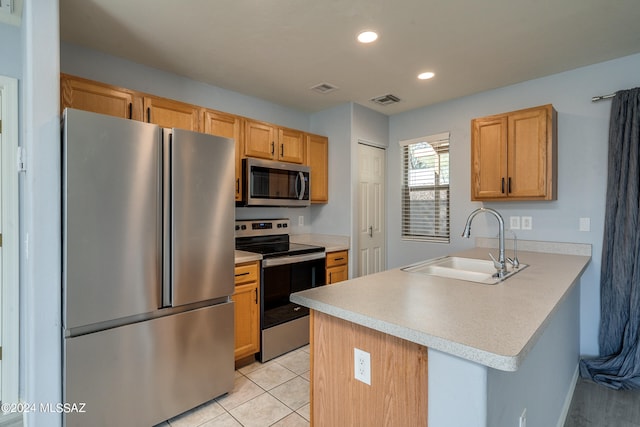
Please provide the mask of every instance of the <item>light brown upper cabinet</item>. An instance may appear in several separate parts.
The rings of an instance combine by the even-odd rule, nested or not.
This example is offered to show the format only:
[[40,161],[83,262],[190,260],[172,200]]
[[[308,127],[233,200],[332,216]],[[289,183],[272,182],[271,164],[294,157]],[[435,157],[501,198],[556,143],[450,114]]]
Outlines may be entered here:
[[61,74],[60,81],[61,103],[61,111],[68,107],[81,110],[88,111],[118,117],[137,120],[142,120],[142,97],[136,96],[135,92],[129,90],[64,74]]
[[281,161],[300,164],[304,162],[304,132],[291,129],[277,127],[267,123],[247,119],[245,123],[245,135],[244,155],[247,157],[254,157]]
[[328,138],[320,135],[306,134],[306,160],[305,164],[311,168],[310,174],[311,190],[310,194],[312,203],[328,203]]
[[217,111],[205,109],[203,115],[204,132],[210,134],[235,139],[235,147],[235,201],[242,201],[242,144],[241,136],[243,119],[241,117]]
[[557,200],[557,113],[551,104],[487,117],[473,119],[471,123],[471,200],[496,201],[521,200]]
[[164,98],[144,95],[144,121],[150,123],[156,124],[164,128],[177,128],[194,131],[200,131],[200,107]]

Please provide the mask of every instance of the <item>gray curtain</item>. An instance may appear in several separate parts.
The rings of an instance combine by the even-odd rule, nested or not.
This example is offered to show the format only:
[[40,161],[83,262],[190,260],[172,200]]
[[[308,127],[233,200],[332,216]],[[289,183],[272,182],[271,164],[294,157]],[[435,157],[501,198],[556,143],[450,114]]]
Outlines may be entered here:
[[612,101],[609,135],[608,158],[608,174],[601,275],[601,315],[599,337],[600,357],[593,359],[583,359],[580,363],[581,376],[615,389],[640,389],[640,161],[640,88],[618,91]]

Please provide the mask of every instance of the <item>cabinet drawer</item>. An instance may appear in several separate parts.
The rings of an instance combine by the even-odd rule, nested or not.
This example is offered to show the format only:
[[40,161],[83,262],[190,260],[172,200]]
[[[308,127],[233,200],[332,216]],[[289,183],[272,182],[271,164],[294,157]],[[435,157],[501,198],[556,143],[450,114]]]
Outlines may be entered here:
[[337,252],[331,252],[326,254],[326,266],[329,267],[341,265],[344,265],[348,263],[348,251],[339,251]]
[[258,281],[258,267],[257,263],[252,262],[252,263],[241,264],[235,266],[235,284],[238,285],[238,284]]

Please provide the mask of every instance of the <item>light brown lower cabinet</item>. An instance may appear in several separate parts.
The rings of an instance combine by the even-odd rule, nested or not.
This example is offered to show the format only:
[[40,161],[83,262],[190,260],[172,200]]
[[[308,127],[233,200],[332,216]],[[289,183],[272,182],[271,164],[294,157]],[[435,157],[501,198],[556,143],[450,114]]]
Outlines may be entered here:
[[259,262],[242,263],[235,266],[235,291],[231,298],[235,304],[235,361],[251,356],[260,351],[259,328],[259,284],[260,280],[259,269]]
[[343,281],[348,279],[348,251],[327,252],[326,259],[326,282],[328,285]]
[[[316,427],[385,425],[390,426],[426,426],[428,421],[427,414],[428,371],[427,348],[317,311],[312,310],[310,347],[311,357],[311,425]],[[370,354],[371,384],[366,384],[354,378],[354,347]]]

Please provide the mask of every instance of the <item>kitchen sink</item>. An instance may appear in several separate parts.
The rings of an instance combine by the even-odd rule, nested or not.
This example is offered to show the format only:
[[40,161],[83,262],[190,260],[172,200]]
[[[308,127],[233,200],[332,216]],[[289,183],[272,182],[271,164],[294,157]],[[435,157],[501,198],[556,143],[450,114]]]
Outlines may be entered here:
[[450,256],[443,257],[424,261],[401,268],[402,271],[455,279],[485,284],[496,284],[514,275],[528,266],[527,264],[520,264],[518,268],[514,268],[507,263],[507,273],[501,277],[497,277],[493,261],[469,258]]

